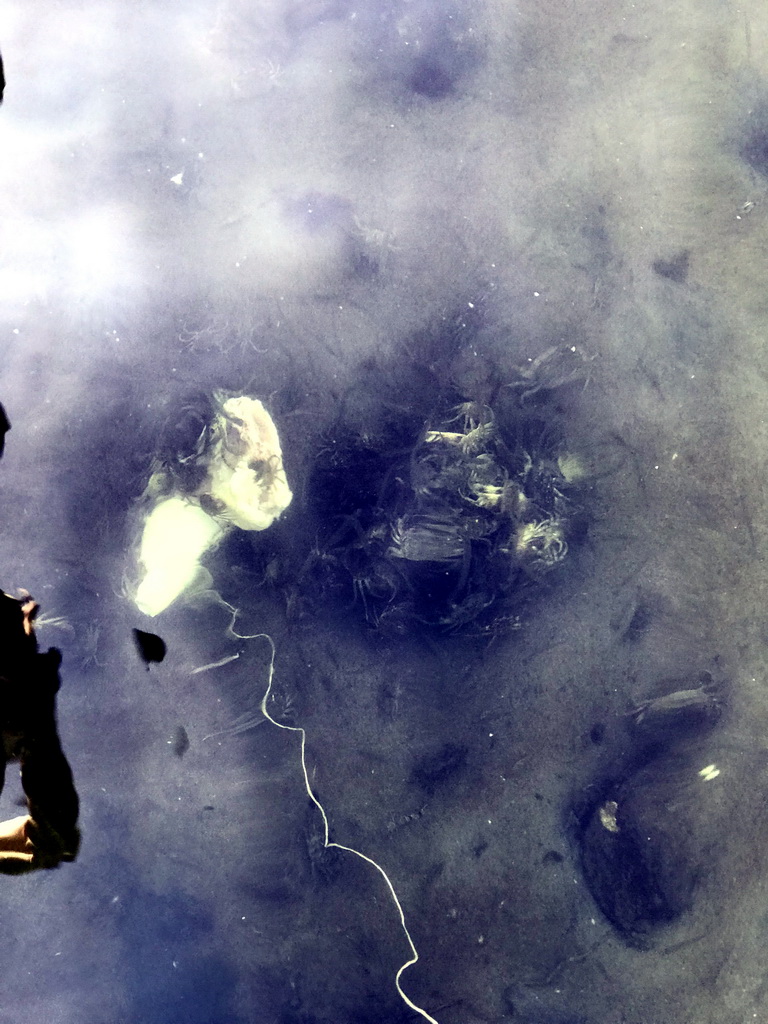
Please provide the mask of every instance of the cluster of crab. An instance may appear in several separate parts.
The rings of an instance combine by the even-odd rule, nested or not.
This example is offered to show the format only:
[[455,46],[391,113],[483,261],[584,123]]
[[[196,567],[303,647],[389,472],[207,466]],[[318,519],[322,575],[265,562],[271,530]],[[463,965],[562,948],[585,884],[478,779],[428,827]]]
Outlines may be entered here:
[[[517,624],[521,592],[561,564],[566,557],[574,519],[579,509],[573,493],[578,461],[567,452],[561,436],[549,429],[548,414],[528,409],[525,402],[542,389],[533,373],[522,377],[514,402],[514,415],[500,423],[493,408],[479,401],[464,401],[422,429],[406,457],[378,455],[381,476],[375,487],[376,501],[341,518],[341,526],[310,555],[299,577],[303,592],[351,594],[370,624],[389,633],[405,633],[418,623],[440,632],[491,633]],[[347,473],[355,463],[355,453],[336,450],[335,460]],[[551,367],[543,370],[552,381]]]
[[[374,554],[367,576],[355,582],[370,619],[376,624],[404,628],[410,618],[445,631],[462,630],[472,625],[482,632],[497,628],[501,616],[508,624],[516,621],[507,599],[529,581],[537,580],[561,563],[568,552],[567,533],[572,503],[566,492],[568,486],[554,459],[544,459],[523,450],[512,452],[506,447],[495,424],[494,412],[486,405],[470,402],[461,404],[439,429],[427,429],[411,454],[408,478],[397,514],[385,522],[376,523],[362,542]],[[369,598],[384,593],[384,602]]]
[[535,461],[527,450],[513,454],[505,447],[494,425],[494,414],[488,406],[475,402],[462,403],[446,426],[460,426],[451,430],[428,430],[413,454],[411,469],[411,487],[416,501],[413,510],[397,520],[392,536],[390,555],[415,561],[464,560],[472,541],[490,541],[491,536],[501,543],[500,550],[535,577],[559,564],[567,553],[566,531],[569,505],[566,481],[555,461]]

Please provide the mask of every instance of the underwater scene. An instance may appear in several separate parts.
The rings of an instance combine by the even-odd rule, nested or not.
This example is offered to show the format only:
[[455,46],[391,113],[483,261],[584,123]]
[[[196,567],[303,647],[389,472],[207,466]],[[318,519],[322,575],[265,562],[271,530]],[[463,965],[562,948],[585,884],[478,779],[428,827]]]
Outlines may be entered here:
[[0,0],[0,720],[6,781],[0,797],[0,902],[9,932],[0,960],[0,1024],[767,1024],[768,1020],[768,308],[768,8],[756,1],[546,0]]

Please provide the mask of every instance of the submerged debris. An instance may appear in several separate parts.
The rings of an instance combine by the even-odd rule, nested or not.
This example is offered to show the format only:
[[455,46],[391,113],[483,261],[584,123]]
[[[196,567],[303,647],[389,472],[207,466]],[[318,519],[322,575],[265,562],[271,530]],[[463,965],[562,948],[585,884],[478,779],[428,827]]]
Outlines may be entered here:
[[133,633],[134,642],[138,653],[148,670],[151,663],[159,663],[164,660],[166,653],[166,645],[164,640],[159,636],[153,633],[144,631],[134,628]]
[[611,780],[595,780],[599,796],[577,812],[576,840],[581,868],[588,888],[597,906],[622,940],[632,948],[647,949],[672,936],[671,926],[679,926],[683,934],[696,924],[693,916],[716,861],[716,851],[723,834],[724,821],[732,810],[728,796],[728,773],[721,774],[718,764],[712,764],[698,746],[681,745],[674,749],[650,747],[645,757],[631,759],[617,777]]
[[11,428],[11,425],[4,408],[0,402],[0,457],[3,453],[5,444],[5,436]]

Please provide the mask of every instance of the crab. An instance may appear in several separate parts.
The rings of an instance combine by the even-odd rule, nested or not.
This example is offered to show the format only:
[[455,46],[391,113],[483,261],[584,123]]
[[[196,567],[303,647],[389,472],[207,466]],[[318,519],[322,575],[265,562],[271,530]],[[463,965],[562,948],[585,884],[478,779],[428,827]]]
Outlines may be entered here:
[[452,411],[456,414],[447,422],[452,423],[462,420],[462,433],[468,434],[482,426],[490,426],[494,420],[493,411],[487,406],[479,402],[469,401],[458,404]]
[[493,411],[482,403],[469,401],[460,404],[451,411],[455,414],[447,421],[448,425],[460,423],[461,430],[427,430],[424,439],[425,443],[443,442],[455,446],[465,455],[470,456],[477,455],[485,450],[496,432]]
[[514,537],[514,554],[526,570],[535,574],[539,574],[550,570],[566,557],[568,550],[568,545],[564,535],[563,522],[554,518],[548,518],[543,520],[521,523]]
[[81,668],[88,669],[94,667],[101,668],[105,666],[99,658],[99,651],[101,639],[101,623],[96,622],[86,625],[82,639],[82,647]]
[[681,689],[639,702],[630,713],[635,728],[647,731],[662,731],[671,726],[678,728],[712,725],[716,722],[722,712],[722,691],[720,686],[714,682],[710,672],[705,672],[700,677],[698,686]]
[[359,569],[351,574],[353,597],[353,603],[360,603],[363,609],[366,620],[373,625],[377,625],[380,617],[379,607],[383,604],[385,610],[390,606],[397,596],[399,582],[385,561],[380,560],[368,571],[363,571]]
[[520,486],[509,480],[509,474],[505,468],[499,465],[489,453],[483,453],[474,459],[469,469],[467,483],[459,492],[462,499],[471,504],[483,509],[493,510],[508,514],[519,509],[521,500],[524,496]]
[[552,391],[581,381],[585,387],[589,381],[589,372],[587,366],[588,358],[577,345],[552,346],[530,362],[529,365],[518,371],[518,379],[509,383],[507,387],[517,390],[521,405],[540,392]]
[[460,601],[452,602],[447,613],[436,620],[436,625],[447,632],[451,632],[460,630],[472,623],[493,604],[496,597],[495,593],[479,591],[470,594]]
[[391,544],[387,552],[388,556],[415,562],[444,562],[449,563],[462,560],[466,552],[466,540],[461,531],[459,517],[455,515],[434,513],[408,516],[397,520],[392,531]]

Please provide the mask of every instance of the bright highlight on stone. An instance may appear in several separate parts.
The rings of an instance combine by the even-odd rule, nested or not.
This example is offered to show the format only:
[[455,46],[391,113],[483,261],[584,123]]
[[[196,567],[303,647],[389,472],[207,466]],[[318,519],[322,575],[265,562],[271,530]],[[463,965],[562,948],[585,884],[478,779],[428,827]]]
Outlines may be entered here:
[[242,529],[260,531],[269,527],[289,505],[292,498],[283,465],[281,445],[275,425],[261,401],[245,397],[232,397],[225,401],[216,420],[215,438],[210,455],[210,476],[201,489],[203,493],[224,506],[226,519]]
[[157,616],[206,574],[200,560],[234,527],[257,531],[267,529],[288,506],[292,498],[283,465],[280,440],[274,423],[261,401],[245,396],[226,397],[216,393],[214,400],[216,410],[198,455],[200,463],[207,471],[202,483],[192,492],[183,494],[178,487],[169,493],[167,481],[174,478],[163,467],[151,477],[144,494],[155,500],[145,517],[138,553],[139,581],[134,598],[137,608],[148,616]]

